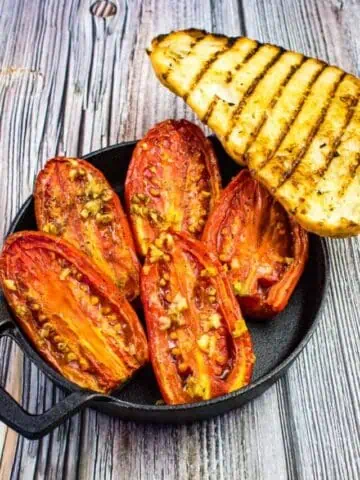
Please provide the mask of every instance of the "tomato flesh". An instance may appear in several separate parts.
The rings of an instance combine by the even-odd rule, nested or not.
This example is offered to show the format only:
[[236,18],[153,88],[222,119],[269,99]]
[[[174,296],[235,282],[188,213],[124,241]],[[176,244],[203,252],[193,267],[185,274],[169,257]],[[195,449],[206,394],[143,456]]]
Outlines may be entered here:
[[134,374],[148,359],[147,343],[145,335],[136,314],[128,302],[111,281],[92,265],[87,257],[67,242],[52,235],[36,232],[21,232],[8,238],[0,259],[0,282],[7,300],[24,332],[45,360],[65,377],[79,386],[100,392],[108,392],[118,387]]
[[227,278],[216,258],[208,252],[200,242],[191,238],[186,233],[163,233],[149,249],[141,276],[141,294],[147,325],[151,360],[165,401],[172,404],[185,403],[208,399],[240,388],[250,381],[254,360],[251,339]]
[[100,171],[87,162],[79,159],[58,157],[48,161],[44,168],[38,175],[35,190],[35,209],[38,228],[44,232],[54,234],[68,241],[88,255],[92,260],[105,274],[109,276],[118,287],[131,300],[139,294],[139,276],[140,266],[137,258],[130,228],[118,197]]
[[131,223],[138,250],[141,255],[146,255],[149,245],[156,239],[160,232],[169,229],[188,232],[192,237],[200,238],[208,215],[220,195],[221,182],[216,159],[211,143],[197,126],[185,120],[168,120],[153,127],[137,145],[134,151],[127,175],[125,187],[125,195]]
[[202,239],[207,246],[217,254],[219,259],[226,268],[228,277],[239,300],[240,305],[245,315],[261,318],[269,318],[282,310],[286,305],[303,271],[308,253],[308,237],[306,233],[256,180],[252,178],[248,170],[243,169],[224,190],[218,203],[207,222]]

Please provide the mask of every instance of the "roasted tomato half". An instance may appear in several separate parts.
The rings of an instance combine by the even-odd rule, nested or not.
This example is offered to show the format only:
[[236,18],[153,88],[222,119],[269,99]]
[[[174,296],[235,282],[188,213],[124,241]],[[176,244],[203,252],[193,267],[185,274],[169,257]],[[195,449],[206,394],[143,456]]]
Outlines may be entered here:
[[87,162],[78,159],[58,157],[48,161],[44,168],[38,175],[35,190],[35,209],[38,228],[42,231],[60,236],[87,254],[98,267],[111,278],[130,300],[139,294],[139,273],[140,267],[136,255],[130,228],[118,197],[101,172]]
[[50,235],[38,232],[22,232],[9,237],[5,244],[0,260],[0,282],[6,297],[23,331],[43,358],[65,377],[79,386],[100,392],[108,392],[118,387],[146,362],[148,358],[146,337],[136,314],[128,302],[109,278],[91,264],[88,257],[63,240]]
[[148,332],[150,356],[160,389],[167,404],[178,404],[206,400],[238,389],[248,384],[251,377],[255,359],[250,336],[228,279],[216,257],[208,253],[201,242],[184,233],[162,233],[150,247],[141,276],[141,296],[144,308]]
[[220,194],[221,182],[216,159],[211,143],[197,126],[185,120],[167,120],[155,126],[147,134],[136,146],[128,171],[125,187],[126,200],[138,252],[142,255],[146,254],[149,246],[158,235],[160,231],[170,228],[177,231],[185,231],[197,238],[201,236],[206,220]]
[[308,254],[308,235],[286,212],[283,208],[250,174],[245,168],[236,176],[224,190],[218,203],[208,220],[203,235],[203,240],[209,249],[217,253],[220,260],[226,269],[234,291],[238,298],[243,314],[258,318],[270,318],[284,309],[304,269]]

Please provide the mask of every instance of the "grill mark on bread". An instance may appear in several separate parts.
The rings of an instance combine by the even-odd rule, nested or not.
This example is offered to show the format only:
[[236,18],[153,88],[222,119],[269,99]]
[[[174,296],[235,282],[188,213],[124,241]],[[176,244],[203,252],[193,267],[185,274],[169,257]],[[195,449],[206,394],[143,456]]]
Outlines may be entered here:
[[[254,47],[245,57],[241,63],[236,65],[234,68],[235,72],[236,71],[240,70],[243,66],[247,64],[263,45],[259,43],[257,43]],[[206,124],[207,124],[219,99],[218,95],[214,95],[214,97],[209,106],[205,114],[201,120]],[[230,80],[230,81],[226,83],[231,84],[233,81],[234,76],[232,71],[230,69],[228,73]]]
[[335,96],[336,92],[340,86],[342,81],[346,75],[344,71],[338,81],[334,85],[325,105],[321,109],[319,117],[316,122],[306,139],[305,145],[301,149],[296,158],[288,170],[283,173],[279,182],[274,191],[278,189],[288,180],[289,180],[300,164],[304,157],[317,133],[323,122]]
[[[205,33],[203,36],[200,35],[194,39],[185,55],[181,56],[178,53],[176,56],[173,60],[171,64],[169,66],[167,70],[162,76],[163,80],[166,81],[168,76],[172,71],[174,67],[180,63],[180,61],[190,55],[194,49],[194,48],[199,42],[205,38],[207,38],[206,37]],[[160,40],[162,41],[170,35],[164,36],[165,37]],[[174,51],[167,56],[174,55]]]
[[265,76],[268,72],[271,67],[274,66],[281,57],[285,51],[283,48],[279,47],[279,51],[276,54],[264,67],[261,73],[256,76],[242,97],[240,101],[232,114],[230,119],[231,123],[230,127],[224,137],[224,141],[228,141],[229,137],[234,129],[236,124],[237,119],[246,104],[247,100],[250,98],[258,84]]
[[360,153],[357,153],[356,157],[356,161],[352,166],[351,164],[349,170],[349,174],[346,178],[346,180],[340,189],[338,196],[338,198],[340,198],[344,196],[347,190],[351,184],[355,176],[360,165]]
[[280,84],[278,89],[275,93],[270,103],[268,108],[264,111],[261,119],[258,125],[255,130],[254,130],[245,147],[243,156],[246,162],[246,154],[252,143],[254,143],[262,127],[266,121],[268,117],[269,112],[271,112],[281,97],[283,90],[297,71],[300,69],[307,59],[304,55],[301,61],[298,65],[293,65],[290,70],[288,74],[281,84]]
[[[281,133],[275,146],[272,152],[268,156],[256,169],[258,172],[263,169],[266,165],[273,157],[276,153],[284,139],[291,129],[292,126],[301,112],[303,106],[306,100],[309,96],[311,92],[313,86],[321,74],[327,67],[328,65],[323,62],[318,62],[322,64],[322,68],[317,72],[315,74],[308,85],[308,86],[301,98],[298,107]],[[278,102],[282,97],[280,96]]]
[[[311,194],[312,189],[314,192],[317,188],[319,183],[322,179],[326,177],[326,173],[330,166],[333,159],[339,156],[337,150],[349,125],[351,122],[356,112],[356,108],[359,102],[359,97],[357,97],[354,102],[350,107],[347,114],[344,124],[340,130],[338,135],[334,141],[331,149],[328,153],[325,160],[325,165],[314,172],[313,175],[314,182],[307,185],[308,188],[304,191],[302,198],[305,199],[306,196]],[[293,213],[297,213],[299,206],[298,206],[293,209]]]
[[230,51],[238,39],[234,37],[229,37],[224,47],[220,50],[216,52],[207,60],[202,68],[194,80],[189,89],[183,96],[184,101],[186,101],[188,97],[197,86],[202,78],[211,67],[216,60],[223,54]]
[[323,168],[318,169],[316,173],[319,181],[323,177],[324,177],[331,164],[332,160],[338,156],[337,150],[349,125],[353,118],[356,112],[356,108],[359,102],[359,97],[357,97],[353,105],[351,105],[348,112],[348,116],[344,125],[340,132],[339,136],[337,138],[333,148],[329,153],[326,159],[326,162]]

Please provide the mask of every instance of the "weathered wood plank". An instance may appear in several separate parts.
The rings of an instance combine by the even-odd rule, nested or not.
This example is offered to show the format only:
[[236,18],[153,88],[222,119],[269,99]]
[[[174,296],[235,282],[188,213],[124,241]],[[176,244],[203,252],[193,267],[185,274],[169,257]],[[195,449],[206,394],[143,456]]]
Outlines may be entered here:
[[[357,1],[276,0],[235,2],[207,0],[178,2],[174,0],[117,1],[118,13],[105,21],[89,14],[91,2],[78,0],[48,1],[0,0],[0,29],[2,33],[0,55],[0,145],[3,156],[0,162],[0,243],[13,216],[32,189],[34,175],[49,157],[62,152],[72,155],[79,155],[112,143],[139,138],[154,123],[169,117],[195,119],[189,109],[156,81],[144,51],[152,36],[169,30],[194,26],[232,35],[243,33],[263,41],[273,42],[328,60],[358,74],[360,42],[357,37],[360,9]],[[359,474],[359,340],[360,272],[359,239],[328,242],[332,258],[332,290],[319,328],[303,355],[285,378],[264,395],[241,410],[203,423],[180,427],[137,425],[88,410],[40,441],[32,442],[19,437],[4,426],[0,428],[0,478],[62,478],[203,479],[357,478]],[[40,372],[25,359],[9,342],[1,342],[0,352],[6,359],[0,372],[8,390],[32,412],[43,411],[62,397],[62,393]]]

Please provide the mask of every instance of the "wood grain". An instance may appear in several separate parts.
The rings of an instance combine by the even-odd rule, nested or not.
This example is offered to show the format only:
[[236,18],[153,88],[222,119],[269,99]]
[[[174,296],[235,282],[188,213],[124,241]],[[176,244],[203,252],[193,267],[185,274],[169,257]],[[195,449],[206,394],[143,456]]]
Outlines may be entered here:
[[[35,174],[48,158],[58,153],[80,155],[109,144],[141,137],[153,123],[170,117],[196,119],[184,103],[162,87],[155,79],[144,51],[152,36],[170,30],[194,26],[231,35],[245,34],[261,41],[271,42],[328,60],[354,73],[360,73],[360,42],[358,34],[360,7],[358,0],[296,0],[244,1],[186,0],[117,0],[117,15],[105,19],[90,15],[91,0],[0,0],[0,148],[0,239],[4,237],[11,220],[32,189]],[[138,425],[87,410],[40,441],[27,441],[0,424],[0,479],[7,479],[181,479],[357,479],[360,475],[360,397],[359,393],[360,349],[360,241],[356,239],[327,241],[331,256],[331,290],[318,330],[287,376],[262,396],[240,410],[210,421],[182,427]],[[31,412],[41,412],[62,398],[62,393],[8,341],[0,341],[1,366],[0,376],[7,389]]]

